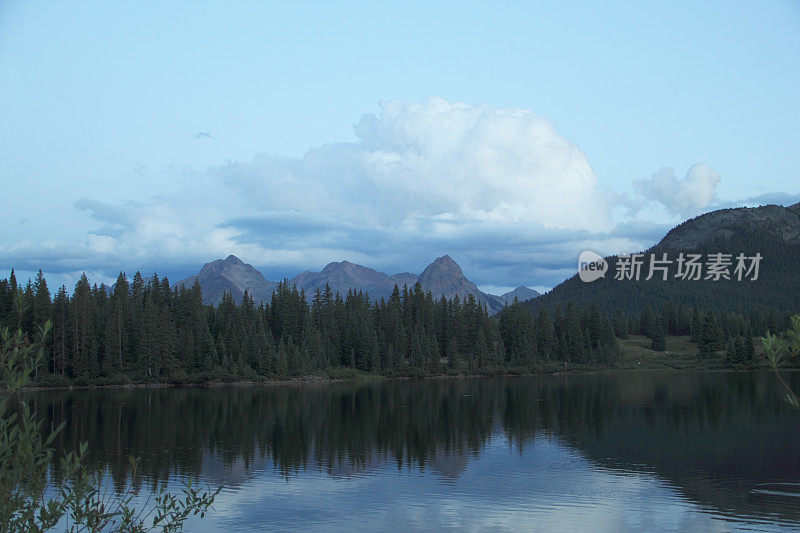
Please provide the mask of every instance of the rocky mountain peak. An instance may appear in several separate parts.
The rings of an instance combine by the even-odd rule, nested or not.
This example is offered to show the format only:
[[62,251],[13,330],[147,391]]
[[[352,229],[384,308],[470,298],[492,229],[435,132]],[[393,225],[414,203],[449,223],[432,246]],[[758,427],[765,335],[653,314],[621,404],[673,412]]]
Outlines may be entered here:
[[366,268],[347,261],[341,261],[339,262],[332,262],[328,264],[322,269],[321,273],[340,272],[349,272],[354,270],[358,268]]
[[420,274],[419,279],[420,283],[424,286],[430,283],[439,283],[445,280],[453,282],[462,279],[466,279],[460,266],[448,255],[444,255],[435,260]]
[[[329,263],[320,272],[306,271],[288,281],[309,294],[328,285],[333,291],[345,295],[350,289],[366,291],[372,299],[388,298],[395,286],[413,286],[418,280],[425,291],[431,291],[437,298],[443,295],[449,299],[457,295],[463,301],[471,294],[492,313],[499,311],[504,305],[498,296],[482,293],[473,282],[466,278],[460,266],[448,254],[435,259],[419,277],[411,273],[401,273],[390,276],[367,267],[347,261]],[[230,254],[225,260],[219,259],[206,264],[198,275],[189,277],[181,283],[190,287],[197,279],[203,288],[204,302],[218,303],[224,293],[231,293],[238,302],[246,289],[258,301],[268,300],[278,283],[267,281],[258,270]]]
[[246,291],[257,300],[263,300],[269,298],[277,284],[266,280],[261,272],[257,270],[251,265],[245,263],[234,255],[230,255],[225,259],[219,259],[205,264],[199,273],[178,283],[188,288],[192,286],[195,281],[199,282],[203,290],[203,300],[207,303],[218,303],[225,293],[231,294],[235,301],[239,302]]
[[471,293],[479,303],[487,305],[491,314],[503,308],[503,303],[499,297],[482,292],[473,282],[466,278],[460,266],[448,255],[444,255],[435,260],[419,275],[418,280],[424,290],[429,291],[437,298],[443,295],[448,299],[458,295],[463,302]]

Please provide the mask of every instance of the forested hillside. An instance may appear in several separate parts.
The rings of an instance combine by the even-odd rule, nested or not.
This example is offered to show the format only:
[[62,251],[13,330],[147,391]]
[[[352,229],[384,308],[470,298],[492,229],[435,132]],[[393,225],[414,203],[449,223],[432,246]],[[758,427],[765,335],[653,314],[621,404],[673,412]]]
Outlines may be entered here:
[[[572,302],[583,306],[598,300],[606,312],[621,311],[627,314],[640,313],[648,306],[655,309],[668,302],[675,306],[681,305],[708,310],[747,312],[756,308],[774,309],[781,313],[800,309],[800,203],[790,207],[770,206],[722,210],[705,214],[681,224],[670,232],[655,246],[645,251],[640,279],[615,279],[620,258],[616,256],[609,257],[607,276],[588,283],[581,281],[577,275],[561,283],[551,291],[525,303],[526,307],[535,313],[541,308],[549,309]],[[677,278],[677,260],[681,253],[700,254],[705,262],[714,254],[730,254],[729,279],[706,279],[706,270],[698,280]],[[738,254],[750,257],[761,254],[757,280],[751,276],[739,280],[734,273]],[[672,263],[666,281],[657,270],[651,280],[644,279],[649,275],[651,253],[659,260],[665,255]]]

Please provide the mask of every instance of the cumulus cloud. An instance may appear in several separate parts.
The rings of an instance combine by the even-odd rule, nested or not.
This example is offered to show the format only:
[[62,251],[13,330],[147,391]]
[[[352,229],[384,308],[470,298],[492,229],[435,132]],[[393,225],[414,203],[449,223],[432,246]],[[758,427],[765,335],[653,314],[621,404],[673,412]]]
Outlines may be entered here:
[[[0,247],[0,258],[17,265],[25,257],[31,271],[38,265],[65,273],[71,268],[93,270],[110,277],[120,270],[168,273],[172,279],[195,273],[204,262],[232,253],[260,268],[273,280],[346,258],[387,272],[420,271],[435,257],[449,252],[477,284],[550,287],[572,273],[579,250],[588,248],[607,253],[644,248],[660,235],[619,235],[609,214],[618,198],[602,188],[583,151],[559,134],[551,123],[528,110],[474,105],[431,98],[418,102],[381,101],[379,113],[365,115],[355,124],[355,142],[333,143],[312,149],[298,159],[258,155],[248,162],[234,162],[204,170],[182,170],[171,175],[166,193],[111,203],[85,198],[75,204],[76,209],[90,216],[97,225],[91,233],[71,243],[19,242]],[[695,187],[696,176],[679,182],[678,189]]]
[[331,213],[342,219],[396,226],[420,216],[510,223],[536,222],[548,227],[573,229],[608,228],[608,203],[605,195],[597,186],[597,178],[586,157],[577,146],[559,135],[549,122],[526,110],[497,108],[487,105],[473,105],[431,98],[418,102],[381,102],[381,113],[364,115],[355,127],[357,142],[331,144],[310,151],[297,161],[260,156],[249,163],[228,165],[215,170],[219,178],[240,187],[252,198],[258,199],[264,208],[300,210]]
[[686,217],[694,215],[714,202],[716,198],[716,188],[721,179],[720,173],[703,164],[695,164],[689,168],[684,178],[678,180],[673,169],[664,167],[647,179],[638,180],[634,182],[634,188],[644,199],[655,201],[661,204],[669,211],[674,214]]

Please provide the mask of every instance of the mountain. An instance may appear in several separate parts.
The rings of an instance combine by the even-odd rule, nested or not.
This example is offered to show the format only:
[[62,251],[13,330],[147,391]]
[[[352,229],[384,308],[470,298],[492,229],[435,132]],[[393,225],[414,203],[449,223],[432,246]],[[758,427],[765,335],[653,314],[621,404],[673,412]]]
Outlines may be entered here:
[[236,303],[240,302],[245,290],[257,301],[268,301],[278,283],[269,281],[264,278],[263,274],[250,265],[245,263],[233,255],[229,255],[225,260],[219,259],[205,264],[199,273],[177,283],[190,288],[198,280],[203,290],[203,297],[204,303],[219,303],[224,293],[231,293]]
[[520,303],[540,296],[540,293],[534,290],[524,286],[520,286],[513,290],[503,294],[499,297],[504,304],[512,304],[516,298]]
[[[345,261],[329,263],[321,272],[306,271],[288,281],[310,297],[317,289],[324,290],[327,283],[333,291],[345,296],[350,289],[365,291],[374,299],[388,298],[395,287],[412,286],[419,281],[424,291],[431,291],[436,299],[443,295],[448,298],[458,295],[463,301],[470,293],[493,314],[502,309],[504,302],[500,297],[484,293],[472,282],[465,277],[459,265],[446,255],[435,260],[418,276],[408,272],[389,275],[364,266]],[[203,290],[204,303],[218,304],[225,292],[231,293],[235,301],[240,302],[246,289],[257,302],[269,300],[278,283],[266,280],[258,270],[231,254],[227,259],[207,263],[197,275],[190,277],[178,283],[188,287],[198,280]]]
[[[614,279],[621,261],[617,256],[607,257],[608,269],[605,276],[592,282],[582,282],[577,274],[558,285],[551,291],[523,305],[535,312],[542,308],[564,307],[570,302],[583,305],[596,301],[607,310],[619,309],[625,312],[641,312],[647,305],[656,310],[666,303],[676,305],[697,306],[701,309],[733,311],[764,308],[795,312],[800,309],[800,203],[787,207],[770,205],[753,208],[736,208],[713,211],[688,220],[669,231],[660,242],[646,251],[639,281]],[[701,280],[676,279],[678,256],[682,253],[701,254],[703,266]],[[730,279],[706,279],[710,254],[731,254]],[[739,281],[734,273],[739,253],[749,257],[761,254],[757,279],[745,276]],[[661,259],[665,253],[670,262],[667,281],[658,270],[651,280],[646,280],[650,265],[650,253]]]
[[444,296],[449,299],[457,295],[462,301],[471,293],[479,302],[486,305],[491,315],[503,309],[504,303],[498,296],[487,294],[479,290],[476,285],[465,277],[461,268],[448,254],[438,258],[425,269],[419,276],[418,280],[424,291],[429,291],[437,298]]
[[721,240],[729,240],[742,232],[757,235],[765,235],[772,239],[777,239],[788,244],[800,245],[800,202],[788,207],[770,205],[753,208],[738,208],[718,210],[698,216],[681,224],[669,232],[659,244],[663,249],[690,251],[696,249],[704,243]]
[[351,289],[366,291],[374,299],[388,298],[396,284],[401,287],[405,284],[412,286],[416,281],[416,276],[412,274],[400,274],[392,276],[379,272],[373,269],[346,261],[329,263],[321,272],[312,272],[308,271],[301,273],[290,281],[300,289],[304,289],[307,295],[311,295],[318,288],[323,291],[327,283],[333,292],[338,292],[343,296]]

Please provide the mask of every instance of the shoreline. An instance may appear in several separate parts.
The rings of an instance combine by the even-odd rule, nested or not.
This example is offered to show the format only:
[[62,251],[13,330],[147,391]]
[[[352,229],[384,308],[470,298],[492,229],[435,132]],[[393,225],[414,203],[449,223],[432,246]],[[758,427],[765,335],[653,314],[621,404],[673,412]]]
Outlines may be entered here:
[[[23,387],[19,392],[80,391],[111,389],[115,390],[134,389],[201,388],[220,388],[229,387],[246,388],[299,385],[303,386],[316,385],[327,385],[337,383],[361,383],[412,380],[428,380],[530,377],[536,376],[579,375],[610,373],[632,373],[644,371],[653,372],[700,372],[749,373],[771,371],[770,367],[760,366],[748,369],[735,369],[720,367],[687,367],[677,368],[647,367],[563,369],[555,372],[536,372],[485,374],[437,374],[426,376],[387,376],[375,374],[361,374],[356,376],[339,378],[316,376],[312,375],[285,379],[273,380],[210,381],[191,383],[168,383],[164,382],[60,386],[56,387],[40,386]],[[800,368],[782,368],[780,372],[798,372]]]

